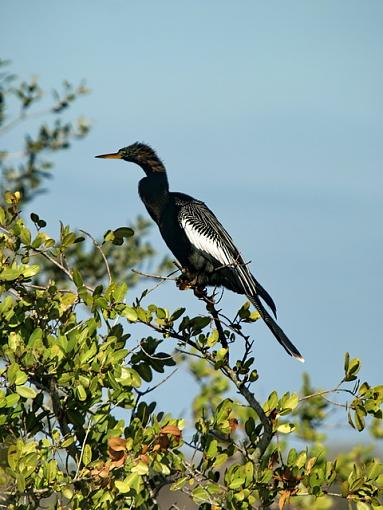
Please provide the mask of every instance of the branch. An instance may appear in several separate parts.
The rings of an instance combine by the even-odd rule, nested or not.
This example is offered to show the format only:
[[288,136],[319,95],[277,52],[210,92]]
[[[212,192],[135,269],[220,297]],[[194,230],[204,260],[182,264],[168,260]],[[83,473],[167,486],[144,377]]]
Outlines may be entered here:
[[258,416],[263,426],[263,434],[260,438],[253,457],[254,462],[256,466],[259,466],[260,460],[270,443],[273,436],[272,423],[265,413],[261,405],[257,400],[254,395],[243,383],[239,378],[237,373],[227,364],[221,368],[221,371],[227,375],[237,388],[240,393],[254,410]]
[[[253,393],[245,386],[244,382],[240,380],[238,373],[231,368],[227,359],[224,364],[220,369],[232,382],[258,416],[263,426],[263,434],[260,439],[253,457],[254,462],[258,467],[261,458],[272,440],[273,434],[272,423],[265,413],[261,405],[256,399]],[[221,343],[224,348],[228,348],[227,338],[223,330],[218,311],[216,310],[214,300],[208,297],[205,290],[194,288],[195,295],[206,303],[206,307],[213,319],[217,330],[219,334],[219,338]],[[215,361],[211,354],[206,351],[202,351],[197,346],[197,348],[210,363],[215,365]]]
[[228,344],[227,339],[222,326],[219,316],[219,312],[215,309],[214,295],[210,297],[207,294],[206,290],[202,290],[194,287],[194,294],[201,300],[205,302],[207,311],[210,313],[214,321],[217,330],[219,334],[219,338],[223,348],[228,349]]
[[[261,459],[272,439],[273,435],[272,423],[264,411],[261,405],[252,393],[240,378],[238,374],[234,369],[230,367],[228,359],[225,359],[223,365],[219,368],[224,375],[229,378],[236,387],[238,391],[244,398],[252,409],[256,412],[263,426],[263,433],[258,442],[252,458],[256,466],[259,466]],[[191,347],[199,352],[202,358],[206,360],[214,367],[216,366],[216,361],[213,355],[205,349],[201,348],[198,344],[186,336],[178,333],[173,328],[160,327],[153,323],[148,323],[142,322],[159,333],[168,335]],[[210,312],[213,318],[216,317],[219,323],[219,317],[218,312],[209,300]],[[222,344],[227,341],[222,328],[218,329],[220,336],[220,340]],[[185,353],[192,356],[195,353]]]
[[[56,381],[53,376],[50,380],[49,387],[46,389],[51,397],[53,411],[58,422],[63,437],[73,434],[69,426],[65,411],[61,403],[60,396],[57,389]],[[73,442],[68,448],[69,453],[76,463],[80,456],[80,452]]]
[[112,278],[110,269],[108,261],[101,247],[96,240],[91,234],[84,230],[80,229],[80,232],[87,236],[92,240],[94,245],[96,248],[100,253],[103,259],[107,271],[109,282],[109,286],[112,282]]
[[135,390],[140,398],[153,391],[166,382],[178,371],[178,368],[175,368],[175,369],[157,384],[151,387],[148,387],[146,390],[142,391],[135,389],[137,390]]
[[327,390],[320,391],[304,396],[299,399],[299,403],[300,402],[311,399],[312,398],[318,397],[322,397],[334,404],[343,407],[348,407],[343,404],[340,404],[332,401],[328,399],[324,396],[330,393],[347,393],[353,395],[351,396],[355,396],[355,394],[351,390],[344,388],[339,388],[339,384],[337,387]]
[[80,469],[83,456],[85,447],[90,430],[91,429],[92,419],[90,419],[88,425],[84,439],[81,450],[79,460],[78,458],[78,463],[76,472],[73,482],[77,481],[79,477]]
[[165,276],[147,273],[142,272],[135,269],[131,269],[132,272],[141,276],[152,279],[165,280],[170,280],[175,281],[178,279],[174,277],[171,276],[178,272],[178,269],[170,273],[169,275]]
[[46,109],[30,113],[21,112],[20,115],[11,120],[8,124],[5,125],[0,128],[0,135],[1,135],[7,132],[15,127],[19,124],[23,122],[32,118],[36,118],[47,115],[48,114],[53,112],[53,108],[48,108],[50,109]]
[[[45,252],[35,248],[33,248],[34,252],[38,255],[42,256],[49,261],[54,265],[60,269],[63,273],[67,275],[69,279],[73,282],[73,277],[70,271],[63,265],[52,257],[52,256]],[[94,290],[93,288],[85,284],[83,285],[88,291],[93,292]]]

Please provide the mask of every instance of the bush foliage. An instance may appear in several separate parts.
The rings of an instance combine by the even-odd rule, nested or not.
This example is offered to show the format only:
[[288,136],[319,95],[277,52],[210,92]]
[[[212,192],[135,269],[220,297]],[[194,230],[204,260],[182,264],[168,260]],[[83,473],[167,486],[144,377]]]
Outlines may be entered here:
[[[63,92],[54,94],[52,105],[42,113],[54,118],[52,125],[42,124],[35,136],[26,135],[20,154],[0,153],[3,195],[0,211],[0,360],[0,507],[21,510],[42,508],[73,509],[157,509],[163,488],[185,492],[199,509],[241,509],[279,507],[323,509],[335,508],[340,500],[357,509],[382,509],[383,467],[371,445],[352,448],[346,453],[329,454],[325,429],[335,408],[342,415],[345,425],[364,433],[364,440],[381,438],[383,386],[372,386],[359,380],[360,360],[346,355],[338,384],[328,390],[315,389],[306,375],[300,393],[272,391],[264,403],[256,397],[259,377],[252,354],[253,340],[244,333],[243,325],[259,319],[246,302],[231,320],[218,311],[212,296],[199,295],[201,314],[191,318],[185,309],[168,310],[163,304],[149,304],[155,297],[153,280],[147,279],[149,289],[138,296],[135,290],[142,264],[154,256],[154,249],[145,239],[149,225],[141,218],[131,225],[109,230],[100,238],[62,224],[56,238],[37,212],[27,217],[21,212],[26,201],[34,200],[43,187],[52,163],[44,159],[56,151],[68,149],[73,140],[85,136],[90,126],[82,119],[76,127],[61,120],[62,111],[86,91],[85,85],[74,87],[65,82]],[[33,110],[43,94],[37,82],[20,82],[3,68],[0,78],[0,135],[39,112]],[[189,369],[201,388],[193,400],[192,423],[158,408],[154,400],[158,386],[171,377],[176,367],[182,364]],[[244,347],[241,357],[234,359],[229,347],[236,341]],[[21,110],[12,118],[10,113],[12,100],[18,103]],[[145,328],[145,337],[137,341],[137,328]],[[166,261],[155,272],[163,272],[169,265]]]

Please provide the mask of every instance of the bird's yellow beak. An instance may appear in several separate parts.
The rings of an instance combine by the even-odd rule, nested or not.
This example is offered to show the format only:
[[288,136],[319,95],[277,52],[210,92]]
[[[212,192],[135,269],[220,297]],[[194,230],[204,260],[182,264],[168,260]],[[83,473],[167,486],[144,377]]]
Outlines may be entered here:
[[100,155],[94,156],[97,158],[116,159],[122,159],[122,156],[117,152],[118,153],[113,153]]

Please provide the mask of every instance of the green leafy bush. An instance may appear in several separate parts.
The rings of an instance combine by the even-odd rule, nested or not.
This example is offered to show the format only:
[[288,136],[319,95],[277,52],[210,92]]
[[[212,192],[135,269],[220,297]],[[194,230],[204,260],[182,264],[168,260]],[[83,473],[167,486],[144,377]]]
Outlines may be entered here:
[[[231,321],[218,311],[211,296],[198,295],[204,313],[190,318],[185,309],[169,310],[161,304],[148,304],[148,295],[155,300],[152,279],[146,279],[151,288],[137,296],[133,287],[142,275],[132,271],[154,256],[154,249],[144,239],[149,225],[140,218],[135,224],[107,231],[99,242],[92,235],[61,225],[59,237],[52,236],[46,223],[36,212],[26,219],[20,209],[25,201],[34,199],[44,182],[47,165],[40,160],[45,153],[67,148],[71,138],[87,134],[57,120],[54,128],[41,127],[36,138],[27,136],[18,171],[8,161],[9,152],[1,153],[4,195],[0,210],[0,445],[0,507],[21,510],[43,508],[94,509],[157,508],[165,488],[184,493],[201,509],[239,509],[283,507],[322,509],[336,507],[338,499],[359,510],[382,508],[383,467],[372,448],[358,447],[333,456],[327,451],[325,429],[332,410],[341,409],[345,423],[360,432],[368,428],[375,438],[381,437],[383,386],[373,386],[359,380],[360,360],[346,354],[343,373],[338,384],[329,390],[314,389],[306,375],[300,394],[271,392],[264,404],[256,397],[259,375],[252,356],[252,340],[243,333],[243,324],[259,319],[246,302]],[[193,424],[157,408],[153,398],[159,385],[170,378],[179,364],[187,367],[201,387],[193,402]],[[0,133],[24,119],[43,93],[36,82],[15,84],[16,78],[1,74]],[[57,95],[49,114],[57,117],[85,90],[65,84],[64,95]],[[10,95],[21,103],[21,113],[13,120],[7,119],[6,101]],[[243,347],[242,357],[234,360],[230,345],[237,340]],[[165,261],[156,272],[164,271],[170,265]],[[144,338],[136,338],[141,330],[147,331]]]

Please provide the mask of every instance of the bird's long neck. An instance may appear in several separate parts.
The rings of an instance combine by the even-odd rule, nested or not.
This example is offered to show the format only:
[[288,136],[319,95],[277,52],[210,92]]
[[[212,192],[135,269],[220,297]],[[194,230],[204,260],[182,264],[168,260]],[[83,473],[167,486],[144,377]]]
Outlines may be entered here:
[[162,171],[163,172],[155,172],[147,173],[146,177],[145,177],[139,181],[139,194],[149,213],[156,223],[159,223],[164,209],[169,199],[169,187],[166,172]]
[[139,165],[144,170],[145,174],[149,177],[153,175],[160,174],[164,174],[166,178],[166,170],[164,165],[160,159],[155,152],[155,151],[148,147],[145,147],[145,150],[143,150],[136,156],[131,159],[131,161]]

